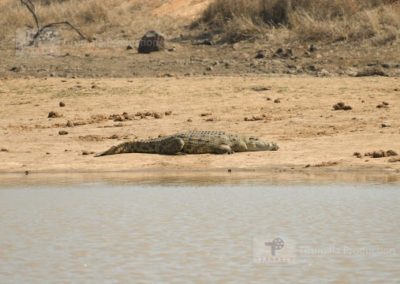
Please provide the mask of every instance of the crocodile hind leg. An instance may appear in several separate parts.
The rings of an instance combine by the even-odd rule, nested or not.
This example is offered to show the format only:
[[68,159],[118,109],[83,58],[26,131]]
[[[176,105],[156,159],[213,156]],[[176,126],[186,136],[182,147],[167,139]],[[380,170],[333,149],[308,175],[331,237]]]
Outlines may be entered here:
[[158,145],[156,147],[156,152],[160,154],[171,155],[177,154],[181,152],[183,148],[184,144],[184,143],[183,139],[175,137],[171,137],[171,138],[164,141]]
[[216,154],[232,154],[234,153],[229,145],[223,144],[218,146],[212,147],[212,152]]

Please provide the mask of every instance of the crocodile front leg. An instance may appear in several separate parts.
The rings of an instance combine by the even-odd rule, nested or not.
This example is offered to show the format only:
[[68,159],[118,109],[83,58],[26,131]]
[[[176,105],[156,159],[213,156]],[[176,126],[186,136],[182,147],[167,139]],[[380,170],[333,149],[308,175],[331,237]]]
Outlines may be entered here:
[[229,145],[223,144],[221,145],[212,147],[212,153],[219,154],[233,154],[234,152]]

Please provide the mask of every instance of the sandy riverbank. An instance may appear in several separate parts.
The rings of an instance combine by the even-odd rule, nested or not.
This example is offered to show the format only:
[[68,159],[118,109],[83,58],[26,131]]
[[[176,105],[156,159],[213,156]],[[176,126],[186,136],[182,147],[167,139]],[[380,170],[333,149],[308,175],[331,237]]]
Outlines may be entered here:
[[[309,170],[323,169],[346,170],[382,170],[395,172],[400,170],[400,156],[377,158],[364,156],[365,153],[380,150],[392,150],[400,154],[400,80],[396,78],[368,77],[364,78],[264,77],[259,76],[236,77],[147,78],[119,79],[68,79],[62,78],[1,80],[0,86],[0,172],[93,172],[149,170],[216,170],[239,169],[274,170],[296,169]],[[168,156],[145,154],[126,154],[95,158],[92,153],[102,151],[119,142],[167,135],[184,130],[216,130],[259,137],[265,140],[277,142],[282,146],[278,152],[249,152],[230,155],[202,155]],[[333,110],[333,105],[340,101],[352,107],[351,111]],[[50,111],[57,112],[61,117],[47,118]],[[59,135],[59,131],[67,131],[68,135]],[[355,152],[361,153],[361,159],[354,156]],[[122,115],[109,119],[112,114]],[[60,102],[66,103],[64,107],[59,106]],[[134,115],[142,113],[143,118]]]

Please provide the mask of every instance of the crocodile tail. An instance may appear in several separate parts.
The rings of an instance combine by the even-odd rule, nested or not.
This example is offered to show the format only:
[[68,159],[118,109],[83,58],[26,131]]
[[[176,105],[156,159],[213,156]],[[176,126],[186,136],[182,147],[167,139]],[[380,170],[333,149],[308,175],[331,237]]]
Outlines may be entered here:
[[99,157],[101,156],[118,154],[127,153],[155,153],[155,147],[157,143],[156,143],[152,141],[133,141],[129,142],[124,142],[116,145],[103,152],[101,152],[95,155],[95,157]]
[[113,146],[107,150],[96,154],[95,157],[99,157],[101,156],[117,154],[122,153],[123,147],[122,147],[123,145],[122,144],[118,144]]
[[129,153],[134,152],[133,150],[136,142],[124,142],[113,146],[107,150],[103,152],[101,152],[95,155],[95,157],[99,157],[101,156],[118,154],[125,153]]

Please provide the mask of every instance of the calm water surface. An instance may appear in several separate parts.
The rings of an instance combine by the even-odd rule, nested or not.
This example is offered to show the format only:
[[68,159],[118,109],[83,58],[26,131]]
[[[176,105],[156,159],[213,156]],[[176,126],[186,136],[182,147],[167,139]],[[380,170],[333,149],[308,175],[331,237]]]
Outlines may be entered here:
[[[71,283],[130,282],[137,281],[146,282],[203,283],[219,281],[224,282],[252,283],[295,282],[320,283],[333,281],[359,283],[367,282],[383,283],[400,283],[400,206],[400,189],[398,185],[350,184],[294,185],[186,186],[182,185],[154,186],[111,185],[106,183],[93,183],[76,186],[16,188],[0,188],[0,283]],[[275,257],[272,257],[271,243],[279,237],[284,243],[284,248],[276,246]],[[266,257],[264,262],[260,262],[259,255]]]

